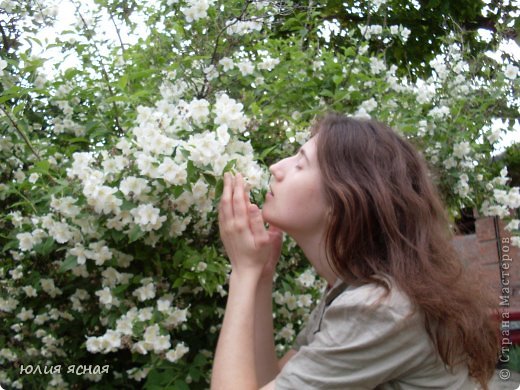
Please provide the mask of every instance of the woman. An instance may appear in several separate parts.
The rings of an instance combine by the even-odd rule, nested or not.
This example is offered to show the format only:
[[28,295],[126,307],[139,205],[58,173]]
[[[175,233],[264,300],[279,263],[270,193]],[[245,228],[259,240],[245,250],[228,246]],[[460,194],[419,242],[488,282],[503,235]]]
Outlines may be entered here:
[[[223,193],[219,209],[219,222],[222,239],[232,266],[227,306],[215,356],[212,378],[212,389],[433,389],[475,389],[479,383],[484,390],[493,374],[499,351],[498,325],[491,315],[496,306],[493,295],[482,290],[472,274],[464,269],[450,243],[451,232],[443,206],[429,177],[426,163],[412,146],[388,127],[372,120],[362,121],[330,113],[313,126],[310,139],[297,154],[271,166],[272,181],[262,210],[250,203],[241,175],[225,175]],[[329,287],[306,327],[298,336],[294,347],[278,362],[274,348],[271,299],[272,280],[281,245],[281,230],[293,237],[318,273],[328,282]]]

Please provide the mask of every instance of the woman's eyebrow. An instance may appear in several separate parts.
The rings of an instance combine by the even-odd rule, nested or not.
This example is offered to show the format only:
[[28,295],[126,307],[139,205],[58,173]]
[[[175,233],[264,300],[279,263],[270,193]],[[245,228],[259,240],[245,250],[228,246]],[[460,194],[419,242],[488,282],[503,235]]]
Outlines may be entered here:
[[305,159],[306,159],[309,164],[310,162],[310,161],[305,151],[301,146],[298,152],[298,153],[302,154]]

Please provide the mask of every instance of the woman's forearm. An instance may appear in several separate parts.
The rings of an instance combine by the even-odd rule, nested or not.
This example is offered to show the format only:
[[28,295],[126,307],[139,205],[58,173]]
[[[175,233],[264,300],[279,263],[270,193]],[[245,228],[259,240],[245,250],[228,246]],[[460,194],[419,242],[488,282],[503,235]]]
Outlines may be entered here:
[[258,279],[255,275],[246,275],[242,277],[231,274],[228,298],[222,327],[217,346],[213,368],[211,384],[211,390],[242,390],[259,389],[256,375],[254,350],[255,346],[254,336],[255,304]]
[[259,385],[262,386],[272,381],[278,373],[278,368],[277,359],[274,342],[273,318],[272,299],[272,288],[273,286],[272,279],[264,281],[261,281],[258,286],[256,295],[254,332],[255,343],[255,360],[257,380]]

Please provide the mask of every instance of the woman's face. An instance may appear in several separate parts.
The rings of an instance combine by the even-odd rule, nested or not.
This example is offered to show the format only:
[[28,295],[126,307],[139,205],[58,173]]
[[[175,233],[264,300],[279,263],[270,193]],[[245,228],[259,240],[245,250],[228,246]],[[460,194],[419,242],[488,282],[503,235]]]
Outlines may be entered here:
[[316,135],[303,145],[296,155],[286,158],[272,165],[269,169],[272,175],[270,183],[270,188],[263,206],[263,216],[265,221],[278,227],[295,238],[299,236],[305,237],[309,233],[320,233],[325,226],[326,221],[327,209],[321,176],[317,158]]

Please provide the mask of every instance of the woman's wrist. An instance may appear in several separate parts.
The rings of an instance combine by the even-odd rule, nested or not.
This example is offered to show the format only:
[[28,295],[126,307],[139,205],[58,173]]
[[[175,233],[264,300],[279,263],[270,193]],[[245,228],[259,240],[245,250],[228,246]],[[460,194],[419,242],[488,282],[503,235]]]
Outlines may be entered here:
[[261,275],[261,276],[258,282],[258,288],[261,289],[267,289],[272,290],[274,282],[274,275]]
[[260,284],[261,276],[260,272],[256,272],[251,270],[244,270],[238,271],[233,269],[230,275],[229,283],[230,287],[233,285],[245,285],[250,286],[256,288]]

